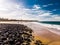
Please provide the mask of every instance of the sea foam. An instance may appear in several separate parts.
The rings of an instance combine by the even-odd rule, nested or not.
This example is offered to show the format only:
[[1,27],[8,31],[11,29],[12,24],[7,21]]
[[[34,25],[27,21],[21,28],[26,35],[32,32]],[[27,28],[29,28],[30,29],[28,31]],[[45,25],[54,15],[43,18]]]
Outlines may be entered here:
[[53,28],[60,30],[60,25],[49,24],[41,23],[35,22],[33,23],[38,24],[46,27]]
[[60,35],[60,25],[56,25],[48,24],[43,23],[33,22],[34,23],[38,25],[41,25],[47,27],[49,31],[58,35]]

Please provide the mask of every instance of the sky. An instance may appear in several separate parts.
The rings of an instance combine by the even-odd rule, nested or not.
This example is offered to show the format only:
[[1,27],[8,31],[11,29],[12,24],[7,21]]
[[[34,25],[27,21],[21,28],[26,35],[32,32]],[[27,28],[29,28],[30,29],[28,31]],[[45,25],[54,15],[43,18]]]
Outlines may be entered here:
[[29,20],[33,20],[46,21],[60,21],[60,0],[0,0],[0,18],[4,18],[13,19],[18,19],[21,20],[19,19]]

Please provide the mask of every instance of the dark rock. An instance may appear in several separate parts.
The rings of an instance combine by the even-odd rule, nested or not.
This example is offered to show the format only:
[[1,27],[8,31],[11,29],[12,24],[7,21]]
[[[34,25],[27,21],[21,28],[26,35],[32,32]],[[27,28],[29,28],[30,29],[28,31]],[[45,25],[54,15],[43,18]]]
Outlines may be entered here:
[[32,39],[31,37],[33,37],[32,34],[33,31],[29,28],[27,26],[15,24],[1,24],[0,29],[0,45],[25,45],[23,44],[26,40],[26,45],[30,45],[30,43]]

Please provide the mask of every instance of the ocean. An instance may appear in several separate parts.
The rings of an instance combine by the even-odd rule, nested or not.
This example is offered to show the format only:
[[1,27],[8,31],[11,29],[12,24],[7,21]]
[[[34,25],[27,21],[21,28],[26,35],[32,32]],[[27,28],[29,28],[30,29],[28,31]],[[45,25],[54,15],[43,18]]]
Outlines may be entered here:
[[51,28],[54,28],[60,30],[60,21],[43,21],[38,23],[42,24],[41,25]]
[[42,23],[49,24],[56,25],[60,25],[60,21],[41,21],[43,22],[39,22]]

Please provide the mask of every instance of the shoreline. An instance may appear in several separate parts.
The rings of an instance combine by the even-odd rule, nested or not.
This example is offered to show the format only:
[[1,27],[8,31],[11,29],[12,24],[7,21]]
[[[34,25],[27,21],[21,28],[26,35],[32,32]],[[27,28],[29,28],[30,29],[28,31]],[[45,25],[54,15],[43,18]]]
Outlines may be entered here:
[[[53,33],[55,32],[56,34],[60,35],[60,29],[54,28],[53,29],[53,25],[51,28],[51,25],[47,25],[42,23],[34,22],[20,22],[16,21],[18,22],[14,21],[8,22],[10,21],[6,22],[0,22],[0,24],[22,24],[27,26],[33,29],[33,30],[37,30],[37,29],[40,30],[38,29],[43,30],[43,27],[45,30],[45,27],[47,31],[48,30]],[[37,26],[38,26],[38,27],[37,28]],[[34,28],[35,28],[35,29],[34,29]]]
[[[39,36],[40,40],[44,40],[43,42],[48,42],[49,41],[50,42],[50,41],[54,41],[54,40],[60,40],[60,33],[58,33],[58,32],[60,32],[60,30],[57,29],[49,28],[39,24],[39,23],[34,23],[34,22],[27,22],[25,23],[25,22],[20,22],[18,23],[18,22],[13,22],[14,23],[10,22],[10,24],[22,24],[25,25],[30,28],[34,31],[34,35],[38,37],[36,37],[38,39]],[[9,23],[5,23],[5,24],[9,24]],[[3,23],[0,23],[0,24],[3,24]],[[56,31],[54,32],[54,31]],[[57,32],[57,33],[56,33]],[[58,34],[57,34],[58,33]]]
[[[26,24],[23,24],[29,27],[34,31],[34,36],[35,34],[36,39],[40,40],[45,43],[47,44],[47,43],[56,41],[56,42],[60,42],[60,35],[60,30],[53,28],[46,27],[37,23],[30,23]],[[60,45],[60,43],[59,44],[55,43],[57,44],[55,45]]]

